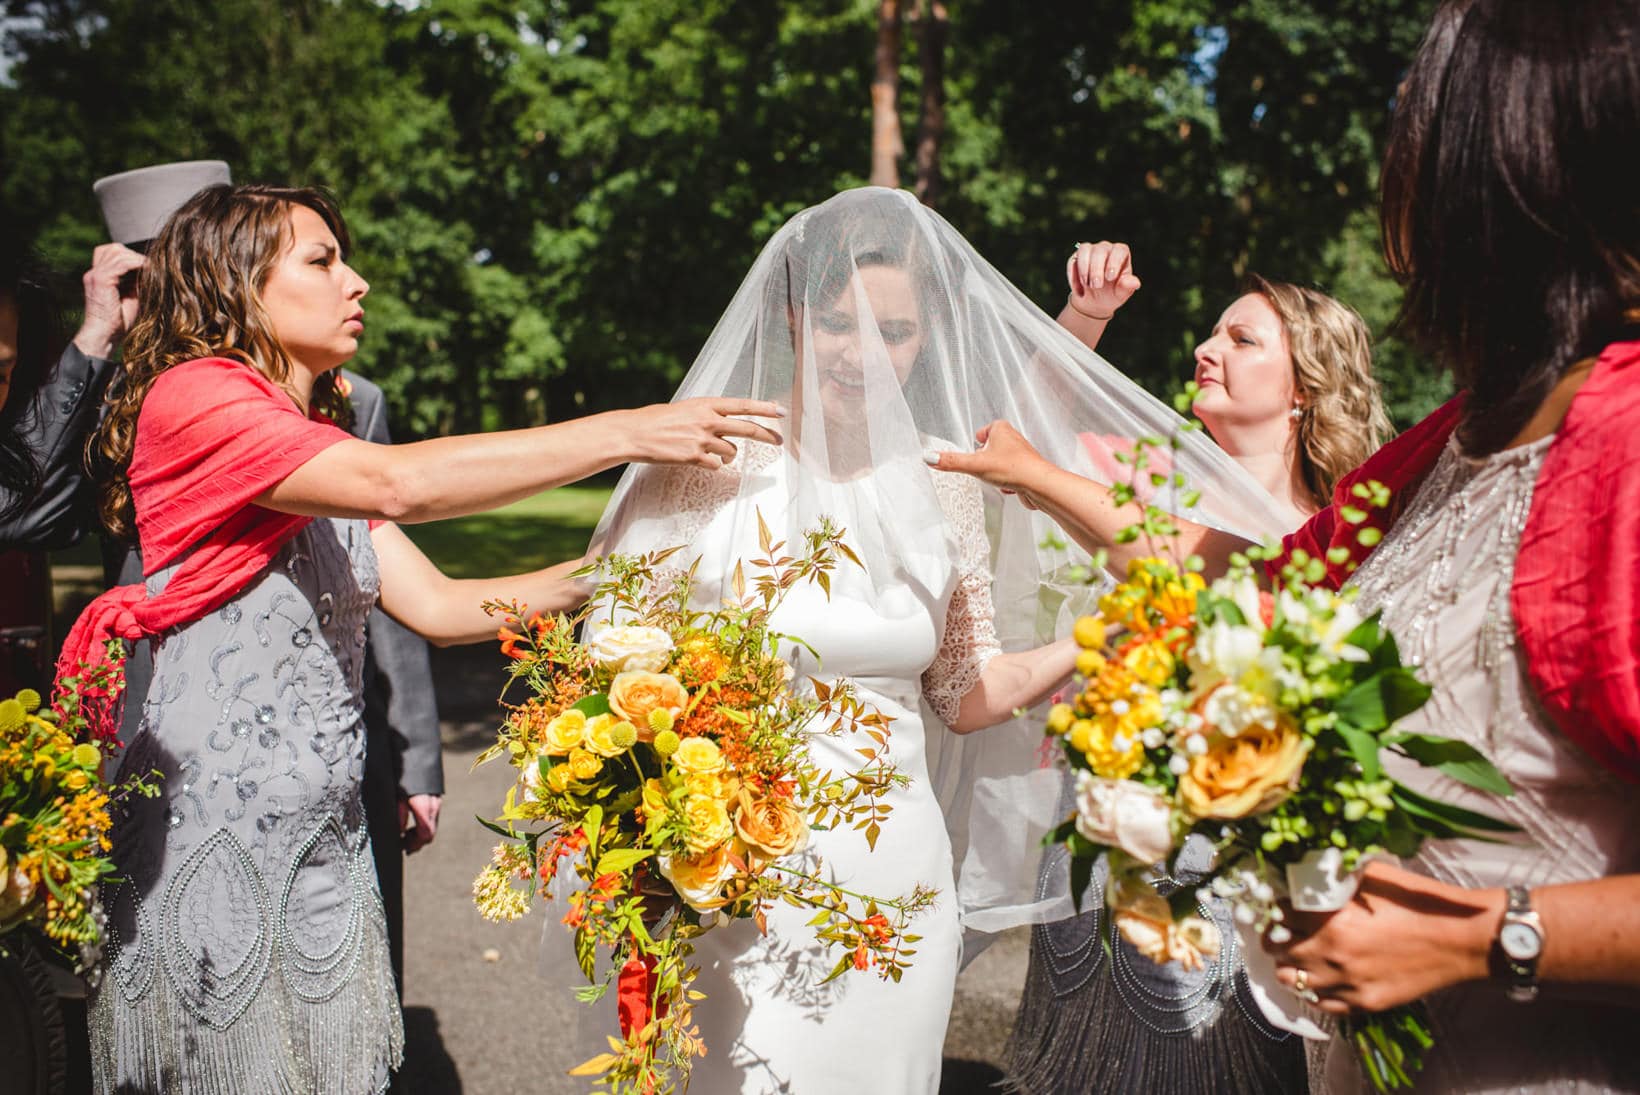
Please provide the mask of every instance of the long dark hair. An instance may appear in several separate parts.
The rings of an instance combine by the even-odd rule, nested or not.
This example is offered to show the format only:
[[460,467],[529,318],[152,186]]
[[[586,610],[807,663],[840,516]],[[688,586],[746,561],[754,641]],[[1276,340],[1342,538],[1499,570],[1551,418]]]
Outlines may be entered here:
[[1406,285],[1400,324],[1445,366],[1470,395],[1458,438],[1471,455],[1496,452],[1516,436],[1569,366],[1598,352],[1634,324],[1633,306],[1640,300],[1640,196],[1624,152],[1640,145],[1640,0],[1449,0],[1440,8],[1402,86],[1382,171],[1382,225],[1388,264]]
[[[201,190],[169,218],[150,247],[138,284],[138,318],[124,345],[123,383],[111,397],[109,413],[88,445],[88,455],[103,481],[100,512],[104,525],[118,537],[134,536],[135,516],[127,477],[142,401],[163,371],[189,360],[211,356],[232,358],[257,369],[278,386],[287,387],[292,365],[263,310],[260,293],[290,237],[289,218],[292,206],[305,206],[319,215],[337,238],[344,259],[350,251],[350,236],[336,204],[320,190],[256,184],[234,186],[223,184]],[[335,385],[334,371],[319,378],[312,392],[313,405],[345,427],[351,423],[351,406]]]
[[6,297],[15,308],[18,326],[16,363],[11,374],[9,390],[0,409],[0,521],[13,519],[29,505],[40,488],[41,474],[38,458],[26,442],[40,389],[52,371],[54,355],[61,350],[61,318],[45,267],[31,250],[22,246],[9,230],[0,228],[0,297]]

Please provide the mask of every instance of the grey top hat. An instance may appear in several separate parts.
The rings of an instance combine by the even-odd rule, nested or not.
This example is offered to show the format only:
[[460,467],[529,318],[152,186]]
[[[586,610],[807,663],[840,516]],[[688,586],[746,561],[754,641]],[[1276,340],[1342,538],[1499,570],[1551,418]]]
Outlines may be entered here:
[[217,159],[158,164],[96,179],[93,190],[100,202],[110,237],[113,241],[129,245],[153,239],[170,215],[195,194],[208,186],[232,182],[228,164]]

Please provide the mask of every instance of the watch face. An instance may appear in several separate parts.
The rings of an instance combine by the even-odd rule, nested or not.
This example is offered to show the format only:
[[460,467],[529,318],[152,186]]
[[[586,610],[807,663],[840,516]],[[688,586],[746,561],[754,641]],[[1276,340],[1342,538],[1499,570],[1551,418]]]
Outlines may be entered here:
[[1525,961],[1536,958],[1541,950],[1542,940],[1539,932],[1529,925],[1521,923],[1506,923],[1502,927],[1499,937],[1500,946],[1506,955],[1514,960]]

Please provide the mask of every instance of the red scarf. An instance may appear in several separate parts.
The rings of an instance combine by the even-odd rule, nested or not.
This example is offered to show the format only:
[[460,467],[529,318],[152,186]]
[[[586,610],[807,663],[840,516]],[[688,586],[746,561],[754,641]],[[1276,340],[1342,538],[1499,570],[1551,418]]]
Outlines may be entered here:
[[[1604,767],[1627,781],[1640,783],[1640,340],[1608,345],[1574,399],[1544,458],[1519,546],[1510,598],[1514,620],[1537,698],[1556,726]],[[1266,566],[1273,576],[1293,551],[1302,549],[1314,557],[1347,556],[1328,560],[1328,583],[1337,589],[1370,550],[1358,546],[1358,528],[1337,518],[1342,505],[1364,506],[1351,493],[1354,484],[1377,480],[1393,492],[1389,510],[1371,512],[1366,524],[1387,530],[1438,459],[1460,419],[1464,400],[1458,396],[1382,449],[1337,485],[1333,503],[1283,542],[1284,555]]]
[[[250,366],[220,357],[188,361],[163,372],[144,398],[128,473],[146,574],[154,574],[194,547],[160,594],[149,598],[143,583],[113,588],[89,604],[72,627],[56,665],[58,681],[113,660],[117,671],[125,656],[106,652],[109,639],[138,640],[195,621],[238,595],[264,571],[283,545],[312,519],[260,508],[252,501],[326,447],[349,436],[332,424],[304,417],[288,395]],[[97,737],[112,739],[118,724],[122,697],[116,685],[109,695],[87,696],[83,708]]]

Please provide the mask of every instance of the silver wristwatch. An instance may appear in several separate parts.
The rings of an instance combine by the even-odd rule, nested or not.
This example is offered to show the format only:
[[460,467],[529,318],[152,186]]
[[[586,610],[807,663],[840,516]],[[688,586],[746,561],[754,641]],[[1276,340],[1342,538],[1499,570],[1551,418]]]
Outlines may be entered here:
[[1507,907],[1501,922],[1496,941],[1507,977],[1507,995],[1512,1001],[1525,1003],[1534,1000],[1538,994],[1537,967],[1544,945],[1544,931],[1540,917],[1532,908],[1528,888],[1516,885],[1507,888]]

